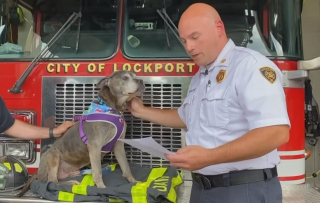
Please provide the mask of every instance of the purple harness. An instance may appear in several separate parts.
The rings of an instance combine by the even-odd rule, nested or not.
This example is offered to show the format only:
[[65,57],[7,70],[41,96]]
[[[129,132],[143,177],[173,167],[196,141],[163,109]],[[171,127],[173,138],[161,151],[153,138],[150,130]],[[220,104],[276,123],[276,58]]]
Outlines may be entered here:
[[104,146],[102,147],[101,151],[104,152],[110,152],[113,148],[116,142],[123,132],[124,128],[124,116],[110,113],[90,113],[92,114],[84,115],[75,115],[73,120],[78,121],[79,119],[80,123],[79,128],[80,136],[84,143],[86,144],[88,143],[88,139],[83,130],[83,123],[84,121],[89,122],[107,122],[114,125],[116,128],[116,132],[112,139]]

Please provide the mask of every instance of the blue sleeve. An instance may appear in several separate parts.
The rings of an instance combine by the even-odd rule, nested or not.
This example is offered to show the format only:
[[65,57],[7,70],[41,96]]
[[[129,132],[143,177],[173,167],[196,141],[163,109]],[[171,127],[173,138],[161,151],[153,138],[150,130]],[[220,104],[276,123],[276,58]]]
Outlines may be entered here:
[[2,98],[0,96],[0,133],[2,133],[7,130],[13,125],[15,120],[9,112]]

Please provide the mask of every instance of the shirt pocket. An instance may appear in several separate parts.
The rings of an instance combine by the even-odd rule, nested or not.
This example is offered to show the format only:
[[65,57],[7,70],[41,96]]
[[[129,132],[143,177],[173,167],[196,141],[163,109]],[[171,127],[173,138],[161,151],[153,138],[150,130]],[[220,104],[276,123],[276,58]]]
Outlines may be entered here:
[[192,108],[194,97],[193,93],[192,95],[188,96],[184,101],[182,105],[183,105],[184,114],[185,116],[185,120],[187,128],[187,130],[189,125],[190,125],[192,117],[191,115],[192,111]]
[[204,101],[204,112],[206,120],[207,121],[209,126],[213,127],[217,127],[224,128],[229,122],[229,103],[227,97],[228,92],[228,88],[224,89],[221,89],[213,91],[208,92],[205,96]]

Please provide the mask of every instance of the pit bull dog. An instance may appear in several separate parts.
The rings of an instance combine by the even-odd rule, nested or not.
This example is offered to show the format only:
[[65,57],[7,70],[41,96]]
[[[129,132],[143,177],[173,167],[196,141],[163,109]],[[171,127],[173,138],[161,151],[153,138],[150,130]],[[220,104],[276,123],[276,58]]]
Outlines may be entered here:
[[[80,169],[90,164],[91,166],[94,182],[98,188],[105,188],[102,178],[101,160],[108,152],[113,151],[124,176],[130,183],[137,182],[133,176],[129,167],[124,148],[124,143],[116,140],[120,137],[124,139],[126,132],[126,124],[122,112],[127,108],[126,103],[134,97],[140,95],[144,92],[145,88],[142,80],[136,78],[135,74],[128,71],[116,71],[110,76],[104,78],[97,83],[96,87],[100,88],[97,99],[93,101],[90,107],[83,114],[76,117],[78,120],[63,136],[56,140],[48,150],[41,155],[40,163],[38,171],[28,182],[17,196],[22,196],[27,192],[32,181],[36,179],[60,184],[59,180],[80,174]],[[63,184],[81,184],[75,181],[66,181],[61,183]],[[103,121],[101,116],[109,116],[107,122]],[[103,113],[108,110],[111,113]],[[90,120],[90,116],[95,118]]]

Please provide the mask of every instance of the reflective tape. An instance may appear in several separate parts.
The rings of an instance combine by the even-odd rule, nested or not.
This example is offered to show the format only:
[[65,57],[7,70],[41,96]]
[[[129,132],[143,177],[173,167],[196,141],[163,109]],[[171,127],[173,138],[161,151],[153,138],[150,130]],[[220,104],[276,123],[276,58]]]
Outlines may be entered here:
[[132,202],[133,203],[148,203],[147,200],[147,190],[152,181],[160,177],[165,173],[167,169],[165,168],[153,168],[151,172],[149,176],[148,175],[148,180],[145,182],[140,182],[135,185],[131,188]]
[[183,182],[181,175],[178,173],[177,177],[173,177],[172,180],[172,182],[171,187],[167,196],[168,199],[173,202],[176,202],[177,198],[177,193],[176,195],[175,187],[179,185]]
[[58,200],[61,201],[74,202],[74,194],[72,193],[60,191],[58,196]]

